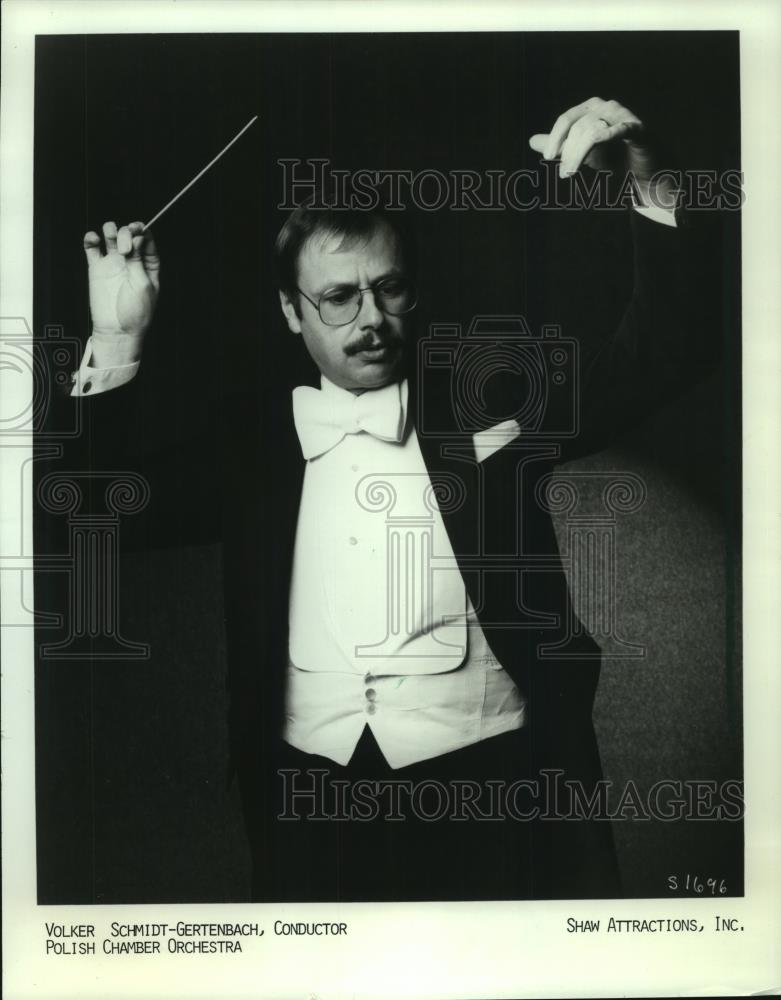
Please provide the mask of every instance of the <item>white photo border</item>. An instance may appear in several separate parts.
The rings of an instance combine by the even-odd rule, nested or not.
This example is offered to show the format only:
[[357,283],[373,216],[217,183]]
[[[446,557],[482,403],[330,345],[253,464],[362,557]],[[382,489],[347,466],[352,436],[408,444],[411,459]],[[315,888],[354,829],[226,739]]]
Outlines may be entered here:
[[[348,938],[264,938],[250,956],[95,957],[88,962],[48,962],[43,954],[44,920],[81,923],[88,919],[127,919],[126,908],[53,907],[36,905],[34,778],[33,630],[3,630],[3,907],[4,995],[9,998],[172,997],[433,997],[741,995],[777,991],[781,982],[781,834],[779,621],[779,375],[781,371],[779,178],[779,96],[781,92],[781,9],[771,2],[653,2],[630,8],[620,3],[471,3],[233,2],[8,0],[3,4],[1,161],[2,169],[2,317],[32,317],[33,99],[35,34],[166,32],[593,30],[736,30],[740,31],[742,151],[746,198],[743,214],[744,661],[746,894],[744,898],[510,903],[143,906],[143,919],[213,921],[350,919]],[[566,918],[687,916],[693,914],[734,916],[746,930],[740,934],[639,936],[567,935]],[[3,551],[10,550],[21,524],[5,514],[1,523]],[[32,384],[0,372],[8,393],[30,393]],[[32,552],[31,519],[26,517],[23,551]]]

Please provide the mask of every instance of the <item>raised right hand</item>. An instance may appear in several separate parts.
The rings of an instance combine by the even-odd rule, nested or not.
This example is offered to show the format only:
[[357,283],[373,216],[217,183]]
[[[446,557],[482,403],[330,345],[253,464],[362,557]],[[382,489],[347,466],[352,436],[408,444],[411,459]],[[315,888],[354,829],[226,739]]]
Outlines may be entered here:
[[103,224],[105,252],[101,249],[101,239],[93,230],[85,234],[83,243],[88,265],[90,310],[92,318],[93,363],[96,368],[135,362],[140,357],[143,338],[151,323],[159,291],[160,262],[151,232],[143,230],[143,223],[135,222],[118,230],[114,221]]

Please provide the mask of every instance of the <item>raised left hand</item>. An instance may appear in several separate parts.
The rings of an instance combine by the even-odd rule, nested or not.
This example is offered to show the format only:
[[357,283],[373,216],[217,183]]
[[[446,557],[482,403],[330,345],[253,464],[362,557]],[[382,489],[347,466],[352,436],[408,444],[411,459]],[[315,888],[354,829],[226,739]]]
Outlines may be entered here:
[[646,204],[650,202],[672,208],[675,203],[675,192],[669,175],[660,179],[655,178],[661,167],[643,122],[629,109],[616,101],[593,97],[559,114],[549,134],[535,134],[529,139],[530,146],[548,160],[560,159],[559,173],[563,177],[570,176],[579,170],[584,163],[595,168],[603,167],[608,163],[607,148],[620,145],[623,155],[619,157],[624,169],[634,174],[640,199]]

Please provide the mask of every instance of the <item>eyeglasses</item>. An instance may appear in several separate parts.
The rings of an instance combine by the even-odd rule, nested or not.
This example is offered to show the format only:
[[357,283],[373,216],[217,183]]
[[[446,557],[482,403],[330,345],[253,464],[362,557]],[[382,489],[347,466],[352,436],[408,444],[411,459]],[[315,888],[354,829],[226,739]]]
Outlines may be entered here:
[[383,279],[364,288],[352,285],[340,285],[324,291],[316,302],[298,287],[298,291],[317,309],[323,323],[330,326],[340,326],[352,322],[360,314],[364,291],[371,290],[378,309],[385,314],[397,316],[407,313],[414,309],[417,303],[417,294],[412,282],[400,275]]

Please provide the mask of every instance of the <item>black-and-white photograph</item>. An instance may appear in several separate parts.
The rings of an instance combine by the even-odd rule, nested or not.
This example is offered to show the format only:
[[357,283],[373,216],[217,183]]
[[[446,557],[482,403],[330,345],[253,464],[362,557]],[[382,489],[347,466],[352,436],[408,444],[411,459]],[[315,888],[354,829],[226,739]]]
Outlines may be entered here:
[[772,131],[781,92],[781,20],[768,0],[695,4],[443,3],[235,0],[7,0],[2,6],[0,126],[0,604],[2,611],[3,993],[10,998],[305,998],[759,995],[779,983],[778,647],[781,550],[778,515],[778,140]]
[[744,893],[741,662],[741,479],[740,80],[737,32],[485,32],[446,33],[75,34],[37,37],[35,58],[34,299],[35,402],[35,754],[38,904],[438,901],[738,897]]

